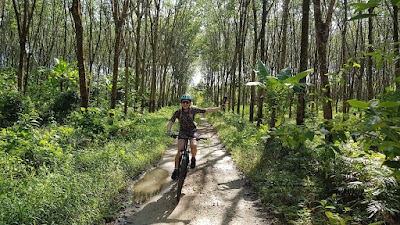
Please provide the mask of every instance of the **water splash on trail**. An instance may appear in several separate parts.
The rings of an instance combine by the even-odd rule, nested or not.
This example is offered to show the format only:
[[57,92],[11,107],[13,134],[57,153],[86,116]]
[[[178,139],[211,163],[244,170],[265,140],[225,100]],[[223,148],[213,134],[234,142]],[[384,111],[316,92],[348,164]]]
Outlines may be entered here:
[[167,183],[167,179],[169,175],[169,173],[166,169],[157,168],[148,172],[147,172],[143,178],[134,184],[133,191],[133,202],[140,204],[145,201],[157,194],[162,188],[165,183]]

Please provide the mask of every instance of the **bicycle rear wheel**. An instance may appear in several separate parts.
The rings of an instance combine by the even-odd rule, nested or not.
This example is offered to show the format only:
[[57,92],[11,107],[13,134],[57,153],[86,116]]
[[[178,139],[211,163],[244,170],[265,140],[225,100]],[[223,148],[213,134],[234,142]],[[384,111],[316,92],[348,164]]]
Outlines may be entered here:
[[179,164],[179,174],[178,178],[177,193],[177,199],[178,203],[180,201],[181,193],[184,181],[185,178],[187,173],[188,157],[186,156],[182,156],[180,161]]

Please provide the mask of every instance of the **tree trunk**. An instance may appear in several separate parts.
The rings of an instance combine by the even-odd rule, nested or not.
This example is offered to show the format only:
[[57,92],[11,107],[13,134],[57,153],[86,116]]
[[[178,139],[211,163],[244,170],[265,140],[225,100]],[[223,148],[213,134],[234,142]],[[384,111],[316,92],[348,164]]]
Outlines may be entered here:
[[135,60],[135,74],[136,72],[135,81],[135,96],[134,107],[136,111],[136,106],[140,95],[139,94],[139,87],[140,79],[141,75],[144,76],[141,73],[141,59],[140,52],[141,48],[140,44],[141,34],[141,25],[143,13],[142,9],[140,7],[141,3],[143,7],[143,1],[137,1],[136,12],[137,19],[136,34],[136,47],[135,51],[136,55]]
[[[373,99],[374,95],[373,91],[373,87],[372,64],[372,57],[371,55],[367,55],[367,100],[369,100]],[[368,42],[369,46],[368,49],[368,53],[372,53],[373,51],[373,46],[372,48],[373,40],[373,24],[372,17],[369,17],[368,20],[368,25],[369,23],[368,30]],[[369,14],[373,14],[373,12],[374,8],[369,8]]]
[[[343,67],[346,63],[347,61],[346,43],[347,23],[347,0],[344,0],[344,15],[343,22],[342,41],[342,63]],[[347,87],[348,87],[349,83],[346,73],[343,73],[343,82],[344,80],[342,87],[343,85],[342,98],[342,111],[344,114],[347,113],[347,103],[348,91],[349,91]]]
[[21,3],[20,1],[16,2],[16,0],[12,0],[16,18],[19,38],[20,50],[19,56],[18,75],[18,89],[19,91],[23,91],[24,86],[23,81],[24,83],[24,62],[26,54],[26,45],[29,29],[30,26],[33,18],[33,14],[36,4],[36,0],[33,0],[33,2],[31,6],[29,0],[24,0],[22,8],[23,8],[23,15],[21,15]]
[[288,21],[287,23],[289,12],[289,8],[290,0],[284,0],[283,10],[282,19],[282,37],[281,42],[280,61],[278,71],[280,71],[284,68],[286,67],[286,58],[287,40],[287,33]]
[[120,45],[122,33],[122,29],[125,19],[127,15],[129,6],[130,4],[130,0],[125,0],[123,4],[123,8],[121,13],[119,7],[119,1],[117,0],[110,0],[113,5],[113,16],[115,24],[115,41],[114,48],[113,69],[113,80],[111,98],[111,109],[115,109],[117,97],[118,74],[119,61],[120,51],[121,48]]
[[[308,38],[309,28],[309,16],[310,4],[310,0],[303,0],[302,7],[302,29],[301,39],[300,62],[300,69],[299,67],[300,72],[304,71],[307,69],[308,61],[308,48],[309,42]],[[305,89],[301,89],[301,91],[298,96],[298,100],[299,104],[297,107],[297,111],[296,124],[301,126],[304,122],[305,116],[306,103],[305,105],[305,95],[306,91]],[[306,83],[306,77],[304,77],[298,82],[302,83]]]
[[157,72],[157,68],[156,61],[157,63],[158,43],[158,24],[160,9],[160,0],[153,0],[155,1],[156,13],[154,20],[153,19],[151,23],[152,27],[151,32],[152,37],[151,40],[152,40],[151,44],[152,48],[152,73],[151,88],[150,97],[149,112],[155,112],[155,106],[156,106],[155,102],[156,102],[155,98],[156,92]]
[[146,5],[145,6],[145,18],[144,25],[145,23],[144,34],[144,38],[142,60],[141,72],[142,76],[140,93],[141,99],[141,109],[143,112],[145,105],[146,107],[144,95],[146,87],[145,84],[146,83],[145,80],[147,75],[146,70],[146,60],[145,60],[147,49],[147,37],[148,31],[147,33],[148,27],[147,23],[148,24],[149,6],[149,0],[145,0]]
[[125,90],[125,95],[124,108],[124,112],[125,116],[127,115],[129,99],[130,81],[129,61],[129,54],[130,48],[129,39],[127,44],[126,42],[125,53]]
[[[255,68],[256,65],[257,59],[258,40],[257,27],[258,27],[257,22],[257,10],[255,4],[255,0],[252,0],[253,15],[254,29],[254,42],[253,55],[252,64]],[[250,100],[250,104],[249,121],[252,122],[253,122],[254,118],[254,107],[256,94],[255,91],[255,87],[253,86],[251,86]],[[252,69],[251,76],[251,81],[254,82],[256,81],[255,75],[255,71],[253,70]]]
[[[400,48],[399,43],[398,24],[398,6],[394,5],[393,6],[393,38],[395,45],[395,55],[399,55],[400,51],[399,50]],[[400,62],[398,59],[395,64],[395,76],[396,78],[400,78]],[[396,88],[399,89],[400,89],[400,81],[396,83]]]
[[[262,62],[266,61],[265,60],[265,29],[267,12],[266,7],[267,1],[265,0],[263,0],[262,20],[260,35],[260,57]],[[257,107],[258,109],[257,122],[258,120],[257,124],[264,123],[262,122],[263,116],[263,112],[264,92],[262,88],[259,88],[258,91],[258,103]]]
[[236,113],[239,115],[240,114],[241,100],[241,90],[242,82],[241,84],[242,78],[242,62],[244,54],[244,50],[246,34],[247,27],[248,7],[250,3],[250,0],[245,0],[247,1],[242,2],[241,9],[240,21],[240,25],[239,30],[240,28],[239,37],[239,46],[238,61],[239,69],[238,67],[239,72],[238,77],[238,98],[237,109]]
[[73,16],[75,24],[76,34],[77,46],[76,44],[77,52],[77,57],[79,74],[80,88],[80,95],[81,107],[88,108],[88,89],[86,80],[85,57],[84,51],[83,36],[82,15],[81,13],[80,0],[73,0],[72,7],[70,10]]
[[[323,99],[323,110],[324,118],[326,122],[327,126],[327,130],[331,130],[330,122],[332,119],[332,113],[331,94],[331,90],[328,76],[325,74],[328,74],[327,49],[328,40],[329,36],[329,31],[335,0],[331,0],[328,12],[327,13],[325,22],[323,22],[322,16],[321,5],[320,0],[313,0],[314,6],[314,13],[316,28],[316,43],[318,55],[319,66],[319,70],[321,82],[322,95]],[[326,137],[329,142],[333,142],[333,137],[331,133]]]

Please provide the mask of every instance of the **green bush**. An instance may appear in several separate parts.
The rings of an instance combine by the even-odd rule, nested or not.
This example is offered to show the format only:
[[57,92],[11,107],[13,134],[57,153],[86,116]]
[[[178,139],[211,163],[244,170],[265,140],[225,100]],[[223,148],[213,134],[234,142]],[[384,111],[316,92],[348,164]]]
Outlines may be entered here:
[[57,95],[52,102],[50,109],[54,114],[54,116],[57,122],[62,123],[64,122],[68,115],[76,109],[78,108],[79,104],[79,98],[78,93],[74,90],[67,90],[69,91],[62,92]]
[[23,93],[16,91],[2,91],[0,94],[0,127],[7,127],[11,126],[16,122],[17,122],[21,115],[27,113],[27,114],[31,113],[35,111],[31,102],[30,99],[24,96]]

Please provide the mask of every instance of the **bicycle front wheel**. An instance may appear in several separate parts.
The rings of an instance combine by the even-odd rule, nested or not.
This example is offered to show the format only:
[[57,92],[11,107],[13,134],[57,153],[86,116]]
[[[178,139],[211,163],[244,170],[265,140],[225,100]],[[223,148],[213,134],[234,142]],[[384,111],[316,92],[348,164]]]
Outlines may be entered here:
[[179,165],[179,174],[178,178],[177,195],[177,201],[179,202],[181,195],[181,193],[184,181],[185,178],[187,173],[188,157],[184,156],[182,156]]

